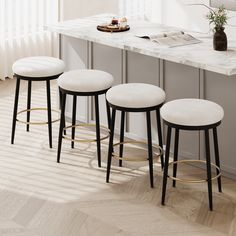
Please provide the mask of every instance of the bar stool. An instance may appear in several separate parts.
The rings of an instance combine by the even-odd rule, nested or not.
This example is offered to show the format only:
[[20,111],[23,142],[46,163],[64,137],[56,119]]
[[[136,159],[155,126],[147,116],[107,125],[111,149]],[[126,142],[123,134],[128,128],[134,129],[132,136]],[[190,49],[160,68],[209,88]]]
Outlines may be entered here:
[[[71,147],[74,148],[74,142],[87,142],[97,141],[97,148],[98,166],[101,167],[101,140],[108,138],[109,135],[104,137],[100,137],[100,128],[107,129],[103,126],[100,126],[99,109],[99,95],[105,94],[112,85],[114,79],[112,75],[106,72],[97,70],[74,70],[65,73],[59,77],[58,82],[59,88],[62,94],[62,98],[61,119],[60,123],[58,145],[57,161],[59,164],[60,160],[62,141],[63,138],[71,141]],[[76,108],[77,96],[94,96],[95,100],[96,138],[95,140],[91,139],[86,140],[82,139],[75,139],[75,128],[78,126],[94,126],[91,124],[76,124]],[[73,97],[72,125],[70,126],[64,127],[65,119],[65,113],[66,95],[72,95]],[[63,135],[63,131],[70,128],[72,129],[71,138],[68,138],[68,136]],[[107,114],[108,126],[109,128],[110,115],[110,111],[107,103],[106,102]]]
[[[217,178],[218,182],[218,188],[219,192],[222,192],[221,185],[221,176],[219,154],[217,131],[217,127],[221,124],[224,114],[223,108],[219,105],[213,102],[207,100],[197,99],[179,99],[166,103],[161,109],[161,116],[168,128],[167,135],[165,158],[165,162],[163,178],[162,201],[163,206],[165,202],[166,187],[167,183],[167,176],[173,180],[173,187],[175,187],[177,181],[193,183],[197,183],[208,182],[208,188],[209,206],[210,210],[213,210],[212,195],[212,180]],[[180,130],[204,131],[205,137],[205,145],[206,161],[200,160],[182,160],[178,161],[178,155],[179,133]],[[181,179],[176,177],[177,173],[177,164],[186,163],[195,163],[197,162],[206,163],[207,173],[207,178],[198,180],[196,179]],[[209,130],[213,130],[213,134],[215,157],[215,164],[211,163],[210,152]],[[174,157],[174,161],[169,163],[170,146],[171,142],[171,136],[172,128],[175,129]],[[168,166],[173,164],[173,176],[168,176]],[[211,166],[214,166],[216,169],[216,176],[212,177],[211,170]]]
[[[26,124],[26,131],[30,131],[29,130],[30,123],[32,125],[37,125],[48,124],[49,141],[49,145],[52,149],[52,123],[59,120],[52,120],[51,112],[56,110],[51,109],[50,81],[58,78],[64,71],[65,66],[63,61],[59,59],[51,57],[41,56],[35,57],[29,57],[20,59],[15,62],[12,67],[16,81],[15,100],[14,105],[13,116],[12,129],[11,144],[14,144],[15,130],[17,121]],[[31,89],[33,81],[46,81],[47,99],[47,108],[31,108]],[[18,105],[20,85],[21,80],[25,80],[28,81],[27,107],[27,109],[18,112]],[[30,122],[30,115],[31,111],[35,111],[36,110],[47,110],[48,118],[47,122]],[[27,113],[27,118],[26,122],[21,120],[17,119],[17,115],[25,112]]]
[[[120,166],[122,165],[122,160],[129,160],[123,156],[124,134],[125,112],[144,112],[146,113],[148,149],[148,158],[142,159],[141,161],[148,159],[149,163],[150,184],[153,189],[153,148],[152,144],[151,123],[151,118],[150,114],[152,110],[156,112],[159,146],[162,150],[162,135],[160,117],[160,108],[165,100],[165,92],[160,88],[156,86],[148,84],[142,83],[128,83],[126,84],[122,84],[115,86],[108,90],[106,97],[109,105],[112,109],[112,115],[110,127],[111,130],[110,135],[108,156],[107,167],[107,171],[106,182],[109,182],[111,163],[112,157],[118,157]],[[119,143],[113,145],[114,130],[116,113],[117,110],[121,111],[120,141]],[[113,151],[113,146],[117,146],[115,145],[120,145],[119,155],[117,156]],[[163,157],[160,153],[162,168],[163,166]]]

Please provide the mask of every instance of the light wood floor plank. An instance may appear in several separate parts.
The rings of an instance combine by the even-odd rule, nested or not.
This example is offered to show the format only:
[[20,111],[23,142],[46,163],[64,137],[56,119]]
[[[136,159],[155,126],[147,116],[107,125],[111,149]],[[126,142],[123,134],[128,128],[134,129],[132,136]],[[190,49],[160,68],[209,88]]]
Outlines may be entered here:
[[[169,180],[166,204],[163,208],[160,203],[162,175],[159,163],[155,163],[154,169],[155,175],[155,189],[149,188],[148,163],[124,163],[124,168],[117,167],[117,161],[113,161],[111,177],[111,183],[105,184],[107,147],[107,140],[102,144],[102,168],[97,168],[96,149],[96,144],[77,144],[74,150],[70,150],[70,143],[63,142],[62,153],[62,164],[57,164],[56,159],[58,123],[53,124],[53,149],[48,149],[48,140],[47,127],[35,126],[30,127],[30,132],[25,132],[25,126],[17,123],[15,142],[14,146],[10,144],[11,125],[14,96],[14,85],[13,81],[0,82],[0,125],[1,129],[0,136],[0,236],[6,236],[124,236],[153,236],[160,235],[167,236],[171,235],[180,236],[211,236],[236,235],[236,181],[223,177],[223,193],[218,193],[216,183],[213,186],[214,212],[209,212],[208,207],[207,188],[206,184],[194,185],[185,185],[178,183],[176,189],[172,188]],[[33,90],[33,106],[45,106],[46,100],[44,84],[40,83]],[[200,175],[202,171],[190,166],[180,169],[179,175],[188,176],[188,171],[195,175]],[[57,107],[57,89],[55,83],[52,92],[53,107]],[[25,85],[20,95],[20,107],[23,108],[26,101]],[[46,114],[32,115],[32,119],[46,119]],[[84,130],[82,135],[86,135],[88,131]],[[131,148],[128,152],[135,153]]]

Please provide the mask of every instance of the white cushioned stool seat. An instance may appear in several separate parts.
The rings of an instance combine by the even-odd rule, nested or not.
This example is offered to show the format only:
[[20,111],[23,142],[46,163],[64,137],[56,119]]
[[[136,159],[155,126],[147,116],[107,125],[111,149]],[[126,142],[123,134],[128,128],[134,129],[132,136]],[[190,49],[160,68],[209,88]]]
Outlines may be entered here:
[[15,62],[12,67],[13,72],[18,75],[26,77],[32,77],[34,78],[39,77],[37,78],[44,77],[48,77],[58,75],[64,72],[65,66],[64,62],[61,60],[57,58],[44,56],[38,56],[36,57],[28,57],[20,59]]
[[165,92],[160,88],[156,86],[150,84],[140,83],[128,83],[126,84],[122,84],[115,86],[108,90],[108,91],[106,95],[107,101],[111,104],[119,107],[130,108],[146,108],[156,106],[162,104],[165,100]]
[[106,72],[98,70],[89,70],[86,69],[82,70],[73,70],[65,73],[60,76],[58,80],[58,84],[61,88],[69,91],[80,92],[91,92],[102,91],[108,89],[112,86],[114,80],[112,75]]
[[224,111],[221,106],[211,101],[200,99],[179,99],[168,102],[162,106],[161,111],[160,109],[161,116],[164,120],[170,123],[179,125],[188,126],[205,126],[217,123],[217,122],[221,121],[224,115]]

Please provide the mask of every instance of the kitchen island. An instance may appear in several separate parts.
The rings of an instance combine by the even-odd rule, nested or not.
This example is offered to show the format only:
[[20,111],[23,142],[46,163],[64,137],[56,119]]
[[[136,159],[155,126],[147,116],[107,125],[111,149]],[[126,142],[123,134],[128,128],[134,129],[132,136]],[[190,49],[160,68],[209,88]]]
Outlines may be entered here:
[[[154,33],[160,30],[177,30],[174,28],[143,21],[129,21],[130,31],[119,33],[105,33],[97,30],[96,26],[100,24],[111,20],[112,15],[106,14],[62,22],[55,25],[47,26],[48,30],[56,32],[60,34],[61,42],[61,58],[67,63],[67,70],[83,68],[98,69],[106,71],[112,74],[115,78],[115,84],[135,82],[141,82],[154,84],[163,88],[167,94],[167,101],[179,98],[197,98],[208,99],[217,102],[224,108],[225,114],[222,125],[219,128],[219,143],[222,167],[224,173],[236,178],[236,159],[234,156],[234,147],[236,144],[236,107],[233,105],[236,100],[236,40],[229,40],[228,44],[229,46],[228,51],[224,52],[214,51],[212,47],[212,35],[190,32],[186,32],[201,40],[201,43],[179,47],[169,48],[161,46],[149,40],[136,37],[135,35],[142,33]],[[201,133],[185,131],[180,138],[180,155],[184,158],[204,159],[204,148],[203,137]],[[145,139],[146,135],[145,118],[144,114],[130,114],[126,121],[126,136],[136,139]],[[94,121],[93,102],[91,99],[81,98],[78,104],[78,116],[80,121]],[[104,97],[100,99],[102,104],[101,113],[101,121],[106,124],[106,117]],[[157,142],[157,136],[154,132],[154,142]],[[153,127],[155,127],[155,119],[152,120]],[[70,116],[69,109],[66,116]]]

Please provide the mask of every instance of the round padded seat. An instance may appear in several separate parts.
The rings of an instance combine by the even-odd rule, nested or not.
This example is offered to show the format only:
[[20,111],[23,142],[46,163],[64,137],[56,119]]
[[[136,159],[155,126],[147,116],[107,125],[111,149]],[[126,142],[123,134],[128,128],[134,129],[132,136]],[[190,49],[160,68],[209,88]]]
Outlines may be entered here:
[[200,99],[177,99],[179,100],[174,100],[167,103],[163,105],[160,111],[162,118],[166,121],[173,124],[185,126],[205,126],[214,124],[222,120],[224,113],[223,108],[219,105],[211,101]]
[[75,92],[91,92],[102,91],[108,89],[112,86],[114,80],[112,75],[106,72],[97,70],[90,70],[84,69],[86,70],[74,70],[67,72],[63,74],[59,77],[58,82],[59,87],[65,90]]
[[131,108],[145,108],[157,106],[161,104],[165,101],[165,92],[160,88],[156,86],[150,84],[140,83],[128,83],[126,84],[122,84],[115,86],[108,90],[108,91],[106,95],[107,101],[111,104],[118,107]]
[[35,57],[29,57],[23,58],[18,60],[13,64],[12,69],[15,74],[20,76],[36,78],[49,77],[53,76],[58,75],[64,72],[65,66],[64,62],[61,60],[57,58],[44,56],[39,56]]

